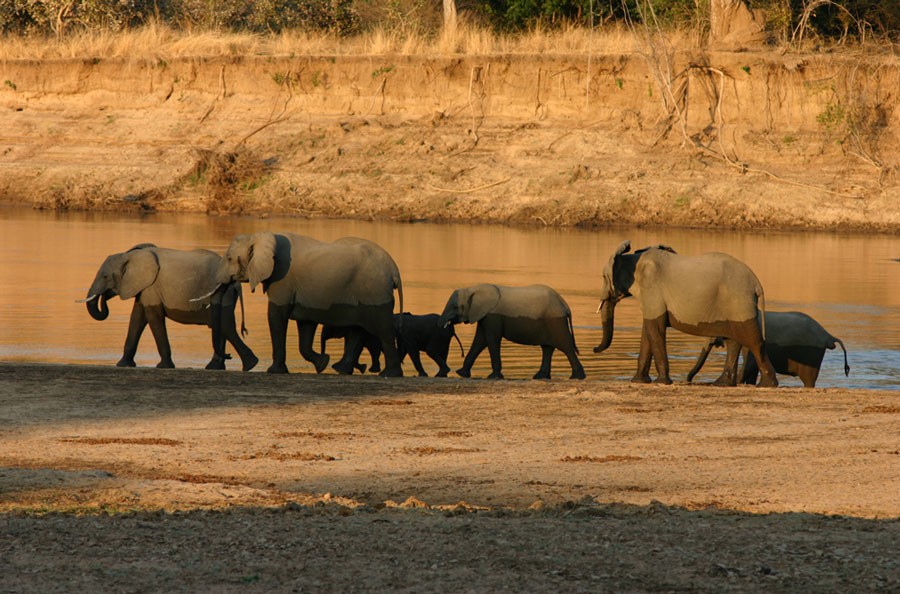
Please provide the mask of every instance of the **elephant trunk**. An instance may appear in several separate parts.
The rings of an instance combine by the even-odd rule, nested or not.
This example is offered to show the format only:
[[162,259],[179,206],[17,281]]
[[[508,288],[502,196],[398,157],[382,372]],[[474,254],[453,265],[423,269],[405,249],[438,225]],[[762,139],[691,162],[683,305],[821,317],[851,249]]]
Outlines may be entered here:
[[614,327],[614,311],[616,303],[611,299],[607,299],[602,302],[600,309],[603,333],[601,343],[592,350],[596,353],[604,352],[610,345],[613,339]]
[[105,296],[101,294],[102,295],[96,295],[92,298],[90,298],[86,301],[87,309],[93,319],[100,321],[107,319],[109,311]]

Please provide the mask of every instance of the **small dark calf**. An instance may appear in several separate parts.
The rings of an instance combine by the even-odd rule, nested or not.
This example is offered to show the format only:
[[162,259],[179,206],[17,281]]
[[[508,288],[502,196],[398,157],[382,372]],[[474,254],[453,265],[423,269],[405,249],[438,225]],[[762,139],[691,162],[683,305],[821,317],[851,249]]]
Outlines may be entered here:
[[[415,315],[408,313],[394,315],[394,326],[401,363],[408,354],[419,376],[428,376],[422,364],[420,354],[424,352],[440,367],[435,377],[446,377],[450,369],[447,363],[451,338],[456,338],[462,353],[463,348],[452,324],[442,327],[439,323],[439,314]],[[369,351],[372,361],[368,372],[378,372],[380,368],[381,345],[378,339],[357,327],[346,327],[323,326],[321,336],[321,352],[325,352],[327,340],[335,338],[347,338],[355,333],[363,333],[363,339],[358,348],[358,352],[345,355],[345,359],[352,363],[346,366],[333,366],[341,373],[352,373],[354,368],[363,374],[366,370],[366,366],[358,361],[363,348]]]

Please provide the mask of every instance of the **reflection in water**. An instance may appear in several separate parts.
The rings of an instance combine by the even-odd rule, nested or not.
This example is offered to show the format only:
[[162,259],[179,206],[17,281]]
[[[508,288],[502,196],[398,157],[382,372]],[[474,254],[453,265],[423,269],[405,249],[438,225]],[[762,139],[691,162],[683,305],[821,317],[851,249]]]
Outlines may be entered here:
[[[105,257],[145,241],[176,249],[208,248],[222,254],[234,235],[264,230],[297,232],[328,241],[345,236],[362,236],[383,245],[396,259],[404,281],[404,310],[416,313],[440,312],[453,289],[483,282],[511,285],[543,283],[554,287],[570,304],[582,361],[591,379],[628,379],[634,373],[640,333],[640,311],[635,299],[624,300],[616,310],[616,336],[609,350],[597,356],[591,350],[600,340],[598,300],[602,269],[620,240],[631,239],[634,249],[661,242],[686,255],[719,250],[745,261],[762,280],[769,310],[804,310],[847,345],[852,370],[849,378],[843,377],[841,350],[827,352],[818,385],[822,387],[894,387],[900,383],[900,354],[895,350],[900,312],[896,296],[900,291],[900,264],[891,260],[900,254],[900,239],[889,236],[628,229],[590,231],[293,219],[262,219],[184,215],[127,216],[50,213],[0,207],[0,266],[4,272],[0,298],[0,360],[35,361],[113,365],[120,358],[132,303],[111,299],[109,319],[97,323],[76,300],[85,297],[87,288]],[[201,368],[210,358],[210,339],[208,329],[167,323],[176,366]],[[245,284],[248,343],[260,358],[259,372],[271,362],[264,294],[250,293]],[[670,330],[668,344],[673,380],[682,381],[705,340]],[[530,378],[540,365],[540,348],[503,343],[504,374],[509,378]],[[288,366],[295,372],[313,372],[313,367],[298,356],[295,329],[289,328]],[[137,359],[138,365],[155,365],[159,359],[149,329],[143,337]],[[712,381],[720,371],[723,353],[712,355],[696,381]],[[561,352],[554,356],[555,377],[568,377],[569,367]],[[472,377],[485,377],[489,372],[488,352],[482,353]],[[473,325],[456,328],[466,349],[475,333]],[[449,363],[455,370],[462,362],[454,342]],[[331,341],[328,348],[333,357],[340,357],[340,341]],[[781,377],[784,385],[800,386],[798,379]],[[437,366],[423,356],[426,369],[433,373]],[[235,357],[229,368],[240,369]],[[404,372],[415,373],[407,361]]]

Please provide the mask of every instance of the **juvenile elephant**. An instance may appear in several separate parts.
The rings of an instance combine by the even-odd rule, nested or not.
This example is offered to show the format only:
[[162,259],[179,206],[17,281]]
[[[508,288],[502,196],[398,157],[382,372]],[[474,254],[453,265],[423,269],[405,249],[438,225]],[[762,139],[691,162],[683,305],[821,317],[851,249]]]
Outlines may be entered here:
[[[656,360],[657,383],[671,384],[666,347],[666,328],[670,326],[688,334],[725,338],[728,352],[724,371],[715,384],[736,386],[738,357],[741,346],[747,347],[760,363],[763,386],[777,386],[777,379],[772,364],[763,349],[765,321],[763,288],[754,273],[742,262],[726,254],[710,253],[687,257],[678,255],[670,248],[663,246],[649,247],[629,255],[630,241],[623,241],[610,258],[603,272],[604,285],[601,291],[602,341],[593,351],[598,354],[608,348],[613,338],[615,305],[621,300],[633,295],[638,298],[643,318],[640,348],[637,371],[632,381],[642,383],[650,382],[649,370],[651,358]],[[762,318],[758,318],[758,303],[763,312]]]
[[[403,303],[401,278],[395,262],[385,250],[373,242],[358,238],[342,238],[330,243],[291,233],[260,232],[235,237],[228,248],[216,274],[217,283],[249,282],[252,291],[260,282],[268,297],[268,321],[272,345],[272,364],[267,371],[271,373],[288,373],[286,362],[286,334],[289,319],[297,320],[300,353],[308,361],[313,363],[317,372],[321,372],[329,361],[328,355],[313,352],[312,345],[317,324],[337,326],[357,326],[378,337],[385,355],[385,368],[380,374],[387,376],[402,376],[399,355],[393,339],[393,290],[397,289],[401,308]],[[361,334],[353,333],[345,348],[344,358],[332,367],[341,373],[352,374],[354,360],[350,356],[360,344]]]
[[[451,338],[456,338],[462,352],[462,346],[452,324],[440,325],[438,314],[415,315],[405,312],[394,316],[395,330],[401,362],[409,355],[414,366],[420,376],[428,376],[421,362],[420,352],[424,351],[439,367],[436,377],[446,377],[450,369],[447,363]],[[377,372],[380,368],[381,345],[377,338],[368,333],[364,333],[363,347],[368,350],[372,361],[369,372]],[[326,341],[333,338],[347,337],[353,329],[324,326],[321,333],[321,349],[324,353]],[[354,367],[361,373],[365,372],[366,366],[359,362],[357,357]]]
[[[847,359],[847,353],[842,341],[829,333],[815,320],[804,312],[766,312],[766,333],[765,350],[776,372],[781,374],[799,377],[805,387],[814,387],[826,349],[834,349],[838,343],[844,352],[844,375],[849,375],[850,368]],[[755,357],[743,348],[744,366],[740,379],[741,383],[752,384],[757,381],[758,367]],[[715,346],[725,346],[722,336],[710,339],[699,355],[695,365],[688,374],[686,381],[690,382],[703,366],[711,349]]]
[[[138,244],[126,252],[109,255],[99,269],[85,299],[89,313],[95,320],[105,320],[109,314],[107,301],[117,295],[123,300],[134,299],[123,355],[116,365],[120,367],[135,367],[134,358],[142,332],[149,323],[161,359],[158,368],[174,368],[165,322],[167,317],[175,322],[211,326],[214,355],[206,369],[224,369],[227,356],[224,349],[224,339],[231,343],[240,357],[245,371],[252,369],[259,361],[237,332],[234,314],[235,305],[239,299],[243,305],[240,284],[229,283],[209,292],[217,285],[215,274],[222,257],[208,250],[188,251],[160,248],[152,244]],[[200,301],[192,301],[193,297],[206,292],[208,298]]]
[[[368,370],[371,373],[378,373],[381,369],[380,357],[382,352],[381,342],[378,337],[368,333],[359,328],[341,327],[324,325],[320,334],[320,352],[326,353],[326,342],[331,339],[344,338],[345,342],[350,339],[353,332],[362,332],[363,338],[361,346],[369,352],[371,360]],[[361,373],[365,373],[366,369],[366,365],[359,362],[358,355],[354,360],[354,368]]]
[[475,336],[462,368],[456,371],[461,377],[470,377],[471,369],[479,354],[487,347],[490,354],[492,369],[489,379],[503,379],[500,352],[500,343],[503,338],[519,344],[540,345],[542,349],[542,364],[534,379],[550,379],[552,354],[557,348],[566,354],[572,369],[571,379],[582,379],[586,377],[583,367],[578,359],[569,306],[556,291],[546,285],[534,285],[523,287],[507,287],[490,284],[482,284],[453,291],[438,322],[442,325],[461,322],[477,324]]

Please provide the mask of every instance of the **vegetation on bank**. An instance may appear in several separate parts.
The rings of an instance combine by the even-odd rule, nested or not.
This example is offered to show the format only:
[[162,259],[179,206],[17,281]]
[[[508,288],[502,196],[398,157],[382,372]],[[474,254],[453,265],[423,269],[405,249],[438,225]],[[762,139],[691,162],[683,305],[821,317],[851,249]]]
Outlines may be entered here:
[[[55,50],[46,40],[55,38],[57,56],[87,50],[121,53],[138,49],[144,44],[169,46],[174,54],[209,51],[214,45],[220,53],[275,52],[299,45],[331,53],[447,51],[457,53],[488,53],[518,51],[547,51],[546,44],[557,44],[560,51],[603,50],[594,45],[594,31],[614,32],[640,24],[683,35],[696,47],[705,44],[710,30],[710,0],[465,0],[442,0],[455,3],[463,29],[449,34],[443,24],[441,0],[77,0],[0,0],[0,58],[47,57]],[[801,38],[812,47],[857,44],[884,49],[900,42],[900,3],[895,0],[727,0],[751,11],[763,30],[762,43],[783,46]]]

